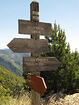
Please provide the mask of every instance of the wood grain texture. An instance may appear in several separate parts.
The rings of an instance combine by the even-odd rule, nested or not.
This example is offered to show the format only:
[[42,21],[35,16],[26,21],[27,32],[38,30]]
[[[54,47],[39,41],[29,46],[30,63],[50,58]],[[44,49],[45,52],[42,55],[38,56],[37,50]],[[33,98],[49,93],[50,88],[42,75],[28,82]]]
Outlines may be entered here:
[[[37,16],[33,18],[34,14],[33,11],[37,13],[38,11],[39,13],[39,4],[40,3],[36,2],[33,1],[30,5],[30,20],[33,22],[39,22],[39,17],[38,19],[39,15],[37,15]],[[31,96],[32,102],[31,100],[31,105],[41,105],[40,102],[40,94],[32,89],[31,92]],[[35,35],[31,34],[31,38],[35,40],[38,40],[39,39],[39,35],[35,34],[33,34]],[[35,57],[39,55],[38,53],[31,53],[32,58],[34,56]],[[40,72],[32,72],[32,74],[38,76],[36,75],[40,76]]]
[[23,71],[25,72],[29,72],[36,71],[34,72],[38,71],[36,72],[41,71],[51,71],[56,70],[59,66],[60,63],[59,62],[55,57],[41,57],[37,58],[31,57],[32,58],[27,57],[29,58],[25,57],[23,59]]
[[39,22],[39,3],[37,2],[32,2],[30,5],[30,20],[35,22]]
[[[51,24],[49,23],[36,22],[23,20],[18,20],[18,22],[19,26],[18,24],[19,30],[18,28],[19,34],[36,34],[40,35],[49,36],[51,35]],[[36,18],[37,18],[37,17],[36,16]]]
[[32,53],[30,52],[35,53],[37,53],[48,52],[49,48],[48,45],[48,41],[46,40],[40,40],[28,39],[18,38],[14,38],[8,45],[8,46],[13,52],[18,53]]

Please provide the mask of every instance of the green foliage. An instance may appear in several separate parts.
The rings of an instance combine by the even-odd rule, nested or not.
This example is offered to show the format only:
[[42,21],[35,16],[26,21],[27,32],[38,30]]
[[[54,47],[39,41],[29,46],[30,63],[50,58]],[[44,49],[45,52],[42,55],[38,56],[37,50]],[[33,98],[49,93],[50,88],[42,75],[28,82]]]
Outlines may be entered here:
[[24,87],[25,80],[22,78],[18,76],[17,76],[11,72],[5,69],[0,66],[0,97],[5,96],[9,96],[10,95],[14,96],[19,95],[21,91]]
[[57,58],[61,63],[59,68],[58,69],[58,70],[50,72],[42,72],[41,75],[42,76],[44,77],[48,88],[47,93],[51,92],[52,91],[56,92],[61,91],[65,92],[66,93],[71,93],[78,92],[79,90],[79,57],[77,52],[71,53],[69,43],[66,43],[66,37],[65,33],[62,29],[61,30],[59,25],[57,26],[55,22],[53,29],[52,27],[51,38],[47,37],[46,36],[46,40],[47,38],[50,45],[50,49],[49,53],[42,55],[43,56],[48,56],[52,57],[52,56]]

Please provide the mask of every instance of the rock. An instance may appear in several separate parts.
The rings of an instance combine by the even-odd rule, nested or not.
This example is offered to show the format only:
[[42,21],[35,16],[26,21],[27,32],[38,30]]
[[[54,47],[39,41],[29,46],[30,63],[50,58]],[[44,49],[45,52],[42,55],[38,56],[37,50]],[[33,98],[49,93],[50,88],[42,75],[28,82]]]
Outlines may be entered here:
[[79,93],[76,93],[71,95],[67,95],[60,92],[61,93],[52,94],[54,95],[48,96],[50,97],[48,101],[47,103],[47,98],[42,101],[42,105],[79,105]]
[[68,95],[60,93],[55,93],[57,94],[53,94],[49,100],[48,103],[48,105],[79,105],[79,93],[76,93],[72,95]]

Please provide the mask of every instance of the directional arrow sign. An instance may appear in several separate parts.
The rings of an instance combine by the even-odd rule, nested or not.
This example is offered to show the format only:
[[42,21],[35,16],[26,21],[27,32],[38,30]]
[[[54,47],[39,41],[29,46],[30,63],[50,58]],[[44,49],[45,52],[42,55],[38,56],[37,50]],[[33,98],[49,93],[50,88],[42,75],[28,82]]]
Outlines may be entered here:
[[47,88],[45,83],[44,79],[39,76],[34,76],[30,74],[28,74],[28,78],[27,81],[28,79],[28,84],[29,88],[30,88],[37,92],[41,94],[44,94]]
[[23,20],[20,20],[18,21],[19,25],[19,33],[22,34],[36,34],[41,35],[50,36],[51,34],[51,24],[49,23],[35,22]]
[[31,57],[32,58],[28,57],[24,57],[23,60],[23,71],[26,72],[30,72],[35,71],[33,72],[40,71],[51,71],[56,70],[59,66],[60,63],[59,62],[55,57],[41,57],[37,58]]
[[48,52],[49,48],[48,45],[48,41],[46,40],[42,40],[44,39],[40,40],[27,39],[19,38],[14,38],[8,45],[8,46],[13,52],[18,53],[32,53],[30,52],[35,53]]

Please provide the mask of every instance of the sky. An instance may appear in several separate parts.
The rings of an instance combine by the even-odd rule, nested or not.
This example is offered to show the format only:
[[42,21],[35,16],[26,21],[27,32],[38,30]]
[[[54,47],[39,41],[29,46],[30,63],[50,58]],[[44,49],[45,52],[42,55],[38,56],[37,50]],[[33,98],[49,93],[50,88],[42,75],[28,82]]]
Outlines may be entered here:
[[[56,20],[57,25],[58,24],[60,24],[61,28],[64,30],[65,30],[66,35],[66,39],[67,43],[69,42],[71,50],[71,51],[75,51],[75,48],[79,53],[79,0],[37,0],[39,3],[40,9],[39,7],[40,11],[40,22],[52,23],[51,24],[53,25]],[[30,20],[30,2],[31,4],[32,0],[0,0],[0,49],[8,48],[7,45],[13,38],[25,38],[28,36],[26,35],[18,34],[18,19]]]

